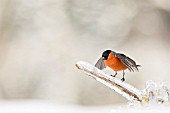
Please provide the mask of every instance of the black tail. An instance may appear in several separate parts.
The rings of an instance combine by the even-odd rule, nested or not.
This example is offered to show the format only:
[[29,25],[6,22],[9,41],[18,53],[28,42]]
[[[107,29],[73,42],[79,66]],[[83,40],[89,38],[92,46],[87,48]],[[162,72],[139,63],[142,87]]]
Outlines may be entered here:
[[137,67],[141,67],[141,65],[136,65]]

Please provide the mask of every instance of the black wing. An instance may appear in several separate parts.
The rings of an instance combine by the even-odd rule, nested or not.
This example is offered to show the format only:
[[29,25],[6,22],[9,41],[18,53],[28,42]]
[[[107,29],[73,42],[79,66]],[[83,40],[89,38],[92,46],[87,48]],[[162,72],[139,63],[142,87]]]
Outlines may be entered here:
[[138,66],[140,65],[136,65],[136,62],[130,58],[123,54],[117,53],[116,52],[115,56],[118,57],[123,64],[126,65],[126,66],[129,70],[134,72],[134,70],[137,70],[138,72]]
[[95,65],[95,67],[96,67],[101,70],[105,68],[106,68],[105,61],[104,63],[102,56],[97,62]]

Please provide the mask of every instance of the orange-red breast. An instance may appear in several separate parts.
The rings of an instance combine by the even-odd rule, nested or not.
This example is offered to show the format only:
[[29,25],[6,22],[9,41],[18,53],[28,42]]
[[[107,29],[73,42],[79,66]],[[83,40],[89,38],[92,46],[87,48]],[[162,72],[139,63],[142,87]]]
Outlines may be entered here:
[[124,74],[125,76],[125,74],[124,70],[129,69],[130,73],[132,71],[134,72],[136,69],[138,72],[138,67],[141,65],[136,65],[136,62],[130,58],[123,54],[114,52],[115,51],[107,50],[103,52],[102,56],[97,62],[95,65],[95,67],[96,67],[102,70],[102,69],[106,68],[106,66],[110,67],[112,69],[116,72],[114,76],[114,78],[117,74],[117,71],[123,71],[123,78],[120,80],[125,81]]

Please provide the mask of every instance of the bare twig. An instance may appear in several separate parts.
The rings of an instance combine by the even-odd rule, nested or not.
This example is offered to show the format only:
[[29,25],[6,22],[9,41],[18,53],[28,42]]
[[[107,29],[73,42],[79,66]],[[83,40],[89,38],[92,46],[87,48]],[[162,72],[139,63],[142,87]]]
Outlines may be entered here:
[[102,71],[90,64],[86,62],[81,61],[77,63],[76,62],[76,67],[81,70],[88,74],[88,75],[92,77],[103,84],[110,88],[114,90],[118,93],[125,97],[126,99],[131,100],[136,100],[140,102],[142,101],[141,96],[141,94],[139,90],[129,84],[118,79],[110,76],[111,75],[106,74]]

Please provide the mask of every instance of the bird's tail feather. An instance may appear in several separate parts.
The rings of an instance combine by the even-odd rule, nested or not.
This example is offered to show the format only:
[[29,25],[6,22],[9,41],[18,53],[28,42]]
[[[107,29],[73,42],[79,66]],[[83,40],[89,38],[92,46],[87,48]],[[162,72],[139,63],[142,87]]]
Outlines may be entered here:
[[136,65],[137,67],[141,67],[141,65]]

